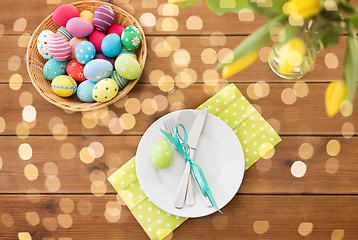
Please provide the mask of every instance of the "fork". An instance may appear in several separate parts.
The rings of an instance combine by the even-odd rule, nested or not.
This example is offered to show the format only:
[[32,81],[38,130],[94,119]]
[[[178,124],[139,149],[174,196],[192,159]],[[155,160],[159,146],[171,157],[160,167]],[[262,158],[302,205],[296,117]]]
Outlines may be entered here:
[[[188,184],[186,189],[185,200],[186,205],[191,206],[193,206],[195,203],[195,198],[193,189],[193,185],[191,176],[189,176]],[[169,119],[164,122],[164,123],[166,131],[172,135],[174,134],[175,122],[172,118]],[[177,194],[176,194],[174,203],[177,208],[181,208],[184,206],[180,204],[178,204],[178,198],[182,195],[178,192],[180,192],[180,189],[178,189]],[[177,149],[173,144],[171,145],[176,149]],[[179,139],[182,144],[182,141],[179,137]]]

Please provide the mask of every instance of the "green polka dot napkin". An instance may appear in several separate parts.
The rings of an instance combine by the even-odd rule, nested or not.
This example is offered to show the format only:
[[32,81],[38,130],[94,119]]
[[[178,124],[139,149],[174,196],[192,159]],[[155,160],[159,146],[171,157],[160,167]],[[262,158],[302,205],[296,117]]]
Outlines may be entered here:
[[[274,147],[281,139],[274,130],[245,98],[234,84],[230,84],[214,96],[197,108],[199,110],[206,106],[208,107],[208,112],[219,117],[229,125],[240,139],[244,152],[246,166],[246,170],[261,157]],[[185,218],[172,215],[160,209],[149,200],[139,184],[135,170],[135,156],[125,164],[108,178],[108,179],[123,200],[151,240],[161,240],[186,220]]]

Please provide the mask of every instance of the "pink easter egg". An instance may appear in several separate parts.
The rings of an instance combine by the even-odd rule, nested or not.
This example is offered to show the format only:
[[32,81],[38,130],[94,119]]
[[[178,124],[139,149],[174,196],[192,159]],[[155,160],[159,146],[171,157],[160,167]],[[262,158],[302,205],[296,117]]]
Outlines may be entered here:
[[94,29],[92,23],[86,19],[79,17],[74,17],[69,20],[66,25],[66,29],[67,29],[69,33],[75,37],[87,37],[92,33]]
[[112,8],[110,6],[106,5],[100,5],[95,11],[93,17],[93,24],[97,30],[102,31],[104,31],[108,29],[112,24],[114,20],[114,12]]
[[85,41],[88,39],[84,38],[77,38],[75,37],[73,38],[69,41],[71,52],[70,58],[73,59],[75,59],[75,49],[78,43],[82,42],[80,41]]
[[60,26],[66,26],[67,21],[74,17],[78,17],[79,15],[79,10],[74,6],[69,4],[65,4],[60,6],[53,12],[52,19],[54,23]]
[[115,33],[120,36],[121,36],[122,33],[125,28],[123,25],[117,24],[112,25],[109,29],[108,28],[107,34]]
[[103,33],[99,31],[93,31],[93,33],[89,36],[89,40],[94,46],[97,54],[98,53],[102,53],[101,46],[102,42],[106,35]]
[[51,54],[55,59],[59,61],[63,61],[67,59],[70,55],[71,51],[69,42],[67,41],[66,37],[59,33],[54,33],[56,34],[52,35],[49,41],[49,50]]

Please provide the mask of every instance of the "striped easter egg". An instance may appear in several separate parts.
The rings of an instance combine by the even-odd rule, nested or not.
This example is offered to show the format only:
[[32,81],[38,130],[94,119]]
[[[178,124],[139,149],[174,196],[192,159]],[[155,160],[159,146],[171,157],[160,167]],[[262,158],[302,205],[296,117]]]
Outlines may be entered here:
[[114,70],[111,76],[111,78],[115,80],[118,85],[119,89],[119,90],[123,89],[128,82],[128,79],[126,79],[121,76],[115,71]]
[[71,96],[75,93],[77,88],[77,84],[75,80],[73,78],[66,75],[58,75],[60,76],[55,77],[51,83],[51,87],[54,93],[59,96],[63,97],[67,97]]
[[102,31],[104,31],[108,29],[112,24],[114,20],[114,12],[112,8],[110,6],[106,5],[100,5],[95,11],[93,15],[93,24],[97,30]]
[[65,36],[68,41],[70,41],[73,37],[67,30],[65,27],[60,27],[57,31],[57,33],[59,33]]
[[52,35],[49,41],[49,50],[51,54],[55,59],[59,61],[63,61],[67,59],[70,55],[71,52],[70,45],[65,36],[64,36],[60,33],[54,33],[56,34]]

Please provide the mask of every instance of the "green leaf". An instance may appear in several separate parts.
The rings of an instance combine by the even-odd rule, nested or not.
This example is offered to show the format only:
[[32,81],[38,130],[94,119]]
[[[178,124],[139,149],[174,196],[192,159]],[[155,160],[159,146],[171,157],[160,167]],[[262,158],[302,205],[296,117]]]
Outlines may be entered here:
[[356,29],[357,27],[358,29],[358,16],[354,16],[350,18],[353,23]]
[[[260,49],[266,45],[271,39],[270,31],[270,27],[272,23],[276,23],[285,24],[287,21],[287,16],[283,15],[279,15],[258,29],[249,36],[236,47],[233,51],[234,57],[234,61],[246,56],[254,51],[256,51]],[[215,67],[216,71],[220,69],[226,64],[220,63]],[[224,59],[223,62],[227,62],[228,59]]]
[[178,6],[178,8],[183,8],[191,6],[201,1],[202,0],[188,0],[188,1],[180,3]]
[[[207,6],[218,15],[222,15],[225,13],[230,12],[234,12],[238,13],[239,12],[244,8],[245,8],[249,9],[253,11],[252,7],[250,5],[249,0],[237,0],[227,1],[211,0],[207,0],[206,3]],[[226,3],[228,4],[223,4]]]
[[350,2],[344,1],[339,1],[341,2],[337,2],[338,10],[340,13],[347,14],[358,14],[358,9],[354,6],[350,4],[348,3]]
[[274,0],[270,1],[249,1],[249,2],[251,6],[257,13],[266,18],[271,19],[281,14],[282,14],[282,9],[283,5],[289,0]]
[[353,104],[357,84],[358,68],[357,69],[358,63],[358,59],[357,38],[355,29],[354,24],[350,19],[346,19],[348,36],[347,40],[347,44],[346,55],[344,61],[343,70],[344,68],[344,79],[347,85],[348,91],[348,100]]

